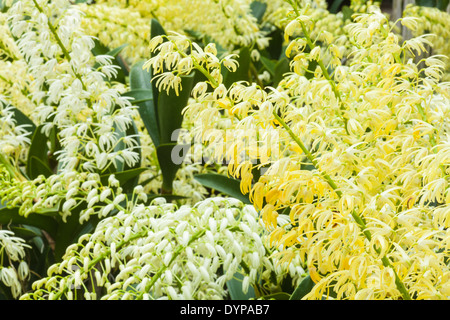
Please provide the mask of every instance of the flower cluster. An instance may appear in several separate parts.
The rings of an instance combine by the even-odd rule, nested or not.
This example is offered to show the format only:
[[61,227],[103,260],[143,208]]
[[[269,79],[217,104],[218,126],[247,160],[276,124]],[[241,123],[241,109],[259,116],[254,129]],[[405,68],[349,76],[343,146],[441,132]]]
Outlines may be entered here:
[[[420,54],[429,43],[425,37],[414,38],[401,43],[386,17],[375,7],[356,17],[353,23],[345,26],[352,51],[343,65],[342,54],[333,43],[320,48],[310,32],[311,20],[300,8],[295,7],[296,16],[286,26],[286,36],[297,35],[287,48],[295,48],[291,74],[287,75],[276,88],[264,93],[244,84],[233,85],[228,92],[239,86],[239,93],[252,92],[243,102],[250,105],[232,127],[271,126],[283,128],[285,134],[280,136],[283,157],[277,161],[265,163],[270,168],[251,186],[253,165],[230,163],[230,171],[241,178],[241,191],[251,190],[250,197],[272,233],[271,240],[277,245],[292,248],[284,254],[286,262],[298,256],[305,262],[316,285],[307,297],[312,298],[333,295],[339,299],[366,298],[373,299],[444,298],[449,296],[447,258],[449,237],[448,228],[448,148],[449,84],[440,80],[446,65],[438,56],[428,57],[422,70],[410,59],[410,53]],[[201,111],[190,104],[186,110],[194,110],[199,119],[206,119],[204,124],[211,126],[211,118],[206,117],[212,106],[224,109],[221,103],[211,103]],[[290,209],[291,229],[277,227],[276,222],[279,212],[286,208]],[[312,60],[317,65],[312,78],[306,76],[307,67]],[[237,145],[238,153],[249,151]],[[324,60],[324,54],[330,55],[334,59]],[[215,102],[226,95],[216,96]]]
[[[436,8],[414,6],[410,4],[405,9],[403,15],[406,17],[414,18],[416,22],[414,25],[412,32],[414,36],[422,36],[426,34],[431,34],[429,40],[432,45],[432,50],[433,54],[440,55],[448,58],[450,55],[450,32],[448,26],[448,22],[450,19],[449,13],[440,10]],[[447,65],[443,79],[445,81],[450,81],[450,64],[447,63]]]
[[[301,296],[307,299],[448,299],[450,295],[448,259],[450,244],[450,124],[450,84],[446,81],[449,68],[446,23],[449,14],[428,8],[408,7],[403,18],[394,23],[370,1],[353,0],[341,13],[330,13],[323,0],[252,1],[248,0],[167,1],[153,0],[101,0],[80,4],[65,0],[6,0],[0,18],[0,208],[2,220],[0,235],[0,283],[10,289],[14,298],[31,299],[228,299],[237,278],[242,278],[242,292],[255,291],[255,297],[264,299],[290,286],[304,288],[314,282],[313,289]],[[172,120],[172,110],[176,110],[176,124],[184,129],[172,143],[152,143],[155,136],[167,134],[164,125]],[[25,254],[39,243],[49,250],[41,254],[47,275],[41,278]],[[396,30],[399,23],[413,31],[415,38],[402,39]],[[105,47],[115,50],[128,42],[118,58],[97,52]],[[174,149],[183,148],[183,164],[174,163]],[[202,179],[223,175],[203,185],[198,173],[212,173]],[[34,235],[28,243],[18,238],[21,232]],[[169,176],[172,189],[160,188]],[[149,29],[159,23],[166,33]],[[193,83],[189,98],[185,87]],[[225,198],[226,190],[238,198]],[[57,261],[49,263],[52,253]]]
[[30,142],[29,132],[27,130],[26,125],[17,125],[17,124],[14,118],[14,112],[11,105],[6,104],[1,98],[0,101],[0,127],[2,128],[0,132],[0,151],[1,153],[0,157],[11,156],[13,155],[18,157],[22,157],[26,149]]
[[[256,19],[251,13],[250,1],[220,1],[212,0],[195,2],[189,1],[120,1],[102,0],[90,5],[80,5],[80,10],[84,11],[83,24],[89,34],[96,36],[102,44],[113,48],[125,43],[129,45],[124,51],[124,55],[129,61],[134,62],[148,57],[148,41],[150,40],[148,19],[155,18],[169,30],[184,34],[205,37],[207,41],[213,40],[222,47],[228,49],[243,46],[256,46],[261,49],[267,46],[269,39],[258,23]],[[264,23],[270,23],[267,19]]]
[[[24,293],[22,282],[27,280],[30,277],[28,265],[25,261],[25,250],[28,246],[22,238],[15,237],[13,232],[6,230],[0,230],[0,283],[2,283],[6,286],[11,288],[11,292],[14,298],[17,298]],[[4,265],[5,261],[7,266]]]
[[[42,129],[48,136],[53,127],[58,128],[60,142],[62,147],[58,155],[61,170],[75,170],[81,167],[85,170],[103,170],[110,165],[114,165],[118,162],[137,163],[137,154],[133,149],[136,144],[133,138],[121,138],[119,133],[131,125],[132,118],[135,113],[129,100],[121,96],[119,91],[108,86],[104,78],[113,75],[116,71],[109,56],[93,56],[91,52],[93,45],[93,39],[82,32],[80,12],[63,1],[17,1],[9,9],[9,21],[12,26],[12,34],[18,38],[17,45],[27,64],[27,72],[33,79],[30,85],[30,94],[36,106],[35,111],[38,125],[42,125]],[[120,140],[129,147],[119,154],[113,150]],[[101,66],[99,71],[92,68],[97,61]]]
[[86,33],[97,38],[100,43],[111,49],[114,49],[124,44],[128,44],[121,53],[131,64],[149,56],[148,44],[150,39],[150,30],[148,20],[141,17],[141,13],[106,4],[98,4],[94,5],[80,4],[78,8],[83,12],[82,22],[82,26]]
[[[227,294],[224,285],[237,273],[246,271],[242,284],[245,292],[249,286],[261,280],[263,267],[267,269],[265,273],[276,270],[274,262],[268,259],[262,238],[263,229],[257,221],[257,213],[252,206],[245,206],[235,199],[213,198],[198,202],[194,207],[186,206],[176,207],[160,198],[155,200],[151,206],[138,205],[129,210],[121,211],[115,216],[102,220],[93,233],[82,237],[78,243],[69,247],[61,263],[56,264],[49,268],[47,277],[34,283],[35,291],[22,297],[24,299],[76,299],[78,294],[87,299],[223,299]],[[293,278],[298,280],[304,272],[300,267],[291,271]]]

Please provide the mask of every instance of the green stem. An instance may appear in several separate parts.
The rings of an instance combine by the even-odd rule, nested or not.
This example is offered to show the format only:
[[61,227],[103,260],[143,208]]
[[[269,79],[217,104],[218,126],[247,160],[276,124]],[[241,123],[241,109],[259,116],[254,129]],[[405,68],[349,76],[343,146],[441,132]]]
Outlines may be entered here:
[[[335,83],[331,78],[331,77],[328,72],[328,71],[323,62],[322,59],[318,59],[316,60],[324,76],[328,81],[330,84],[335,95],[338,99],[340,101],[342,101],[340,94],[337,88]],[[316,47],[312,41],[309,35],[303,22],[301,21],[300,20],[300,24],[307,43],[310,50],[312,50]]]
[[339,198],[343,197],[342,196],[342,192],[338,189],[338,187],[331,177],[327,174],[320,171],[318,167],[318,164],[315,158],[302,142],[292,131],[286,123],[278,115],[274,110],[273,114],[276,119],[283,127],[302,150],[303,152],[306,156],[320,173],[334,191],[335,191]]
[[[62,42],[56,30],[56,29],[50,21],[50,17],[47,17],[47,24],[61,50],[62,50],[65,57],[70,63],[71,59],[71,58],[69,53]],[[87,88],[83,81],[83,80],[80,74],[75,70],[73,66],[71,66],[72,71],[76,77],[81,83],[83,90],[87,90]],[[36,0],[33,0],[34,3],[36,7],[40,13],[45,14],[42,9],[39,5]],[[90,107],[91,103],[89,99],[87,99],[87,102]]]

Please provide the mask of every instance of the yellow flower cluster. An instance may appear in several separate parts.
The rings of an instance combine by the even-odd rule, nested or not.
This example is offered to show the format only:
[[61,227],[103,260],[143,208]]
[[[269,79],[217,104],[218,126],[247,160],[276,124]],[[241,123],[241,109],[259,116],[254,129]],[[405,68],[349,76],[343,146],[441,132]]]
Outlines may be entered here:
[[[450,17],[449,13],[440,10],[436,8],[415,6],[416,5],[408,5],[402,14],[406,17],[410,17],[415,18],[416,21],[414,30],[411,30],[414,36],[421,36],[427,34],[433,34],[429,39],[432,45],[432,53],[435,54],[444,56],[448,58],[450,55],[450,32],[449,25]],[[450,81],[450,63],[447,62],[447,66],[443,78],[444,81]]]
[[[85,299],[222,298],[227,295],[223,285],[241,269],[245,269],[244,286],[257,285],[258,272],[267,285],[275,287],[288,274],[280,269],[286,265],[296,286],[306,270],[315,285],[305,299],[448,299],[450,295],[450,139],[450,83],[445,81],[449,71],[448,14],[428,8],[408,7],[400,23],[414,30],[415,38],[402,41],[394,26],[377,6],[357,0],[351,1],[352,19],[328,11],[324,0],[259,1],[268,7],[260,22],[251,14],[251,0],[98,0],[91,4],[70,5],[66,0],[24,0],[7,2],[11,7],[6,15],[0,13],[0,90],[5,96],[0,99],[0,198],[6,209],[15,208],[24,219],[31,214],[59,214],[63,222],[76,211],[81,224],[96,215],[101,221],[93,232],[69,247],[61,263],[53,265],[25,298],[47,299],[76,298],[81,289]],[[124,94],[131,86],[108,82],[117,71],[109,55],[93,55],[94,37],[112,49],[128,42],[123,54],[130,64],[146,57],[145,69],[152,69],[154,85],[161,91],[179,95],[183,77],[195,71],[206,78],[195,84],[183,113],[187,144],[199,138],[177,175],[174,192],[191,198],[189,205],[178,207],[159,198],[149,205],[148,193],[157,193],[160,180],[155,148],[149,136],[134,140],[146,130],[134,106]],[[243,47],[265,49],[272,26],[284,28],[285,53],[291,67],[275,88],[242,80],[228,85],[223,77],[241,68],[234,50]],[[57,173],[26,180],[19,169],[30,142],[28,132],[13,119],[13,105],[31,118],[48,136],[55,127],[60,145]],[[248,206],[234,199],[204,198],[207,192],[193,177],[207,168],[241,179],[240,188],[253,204]],[[148,169],[139,182],[154,180],[125,193],[116,177],[106,171],[121,163]],[[156,18],[169,34],[150,38],[150,18]],[[13,273],[1,269],[0,282],[13,285]],[[196,165],[196,151],[211,158],[205,167]],[[413,60],[431,46],[436,54],[419,61]],[[139,129],[130,137],[123,133],[133,124]],[[11,240],[8,233],[0,233],[0,245]],[[255,67],[259,53],[251,52]],[[29,277],[23,269],[19,278]]]
[[218,0],[197,1],[185,0],[153,1],[155,0],[131,1],[100,0],[93,4],[80,6],[81,10],[86,13],[84,24],[91,35],[97,35],[102,43],[113,47],[117,44],[129,43],[130,47],[125,51],[125,55],[134,61],[139,58],[143,59],[148,56],[149,22],[151,18],[156,18],[166,30],[170,30],[184,34],[196,34],[201,35],[209,41],[213,40],[226,49],[231,49],[235,46],[245,46],[256,45],[261,48],[265,47],[268,41],[251,12],[250,5],[252,1]]
[[139,12],[133,10],[107,5],[109,4],[100,4],[92,5],[80,4],[79,9],[84,13],[82,25],[86,33],[97,38],[99,42],[112,50],[124,44],[128,44],[122,51],[123,56],[127,58],[131,64],[140,60],[144,57],[149,56],[148,44],[150,39],[150,29],[148,19],[144,19]]
[[[241,191],[250,191],[250,197],[271,233],[270,243],[288,248],[282,255],[287,262],[298,256],[307,266],[316,285],[307,298],[320,298],[331,295],[339,299],[435,299],[448,298],[450,294],[449,271],[446,260],[449,254],[450,193],[448,176],[450,172],[448,126],[450,107],[449,83],[440,81],[446,65],[438,56],[426,58],[423,70],[407,57],[409,52],[420,54],[427,42],[422,36],[402,43],[384,14],[376,7],[369,8],[368,13],[360,14],[345,28],[352,48],[345,64],[335,42],[326,43],[320,48],[311,33],[313,22],[303,10],[294,6],[296,14],[286,26],[286,36],[295,36],[290,45],[293,61],[291,74],[287,75],[277,88],[264,89],[240,82],[226,89],[219,79],[214,85],[214,92],[195,95],[196,101],[186,108],[186,113],[195,114],[205,128],[211,128],[218,108],[230,110],[233,129],[278,129],[281,157],[258,164],[236,159],[228,163],[231,174],[242,178]],[[235,142],[232,150],[222,149],[226,156],[250,153],[251,147]],[[276,220],[284,210],[289,210],[290,225],[277,228]],[[252,184],[253,168],[263,165],[269,167],[256,183]],[[306,78],[304,70],[310,61],[318,63],[312,79]],[[331,57],[328,62],[324,59],[325,54]]]

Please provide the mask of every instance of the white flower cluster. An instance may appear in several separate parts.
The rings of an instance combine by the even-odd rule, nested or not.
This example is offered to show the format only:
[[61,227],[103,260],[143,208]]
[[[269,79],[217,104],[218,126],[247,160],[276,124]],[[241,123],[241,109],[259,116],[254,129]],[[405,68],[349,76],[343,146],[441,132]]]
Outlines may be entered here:
[[[35,113],[47,136],[53,127],[57,127],[62,148],[58,155],[61,170],[77,170],[80,166],[84,170],[104,169],[119,162],[136,163],[138,157],[135,151],[136,141],[132,138],[125,139],[120,133],[125,131],[131,124],[132,117],[137,113],[127,98],[121,96],[119,91],[109,86],[105,79],[114,75],[117,71],[115,66],[111,65],[112,58],[108,56],[95,56],[90,52],[94,45],[92,37],[85,35],[81,26],[81,14],[65,0],[53,1],[25,1],[15,1],[8,13],[13,35],[18,38],[17,44],[28,65],[28,72],[33,80],[31,84],[32,97],[37,106]],[[118,151],[114,149],[121,140],[127,148]],[[99,71],[93,69],[95,62],[100,64]]]
[[0,150],[1,154],[8,156],[17,151],[20,156],[21,151],[23,152],[26,146],[28,146],[30,142],[29,133],[26,129],[25,125],[18,125],[14,117],[14,113],[12,109],[12,106],[3,101],[2,97],[0,97]]
[[[46,178],[42,175],[31,181],[27,180],[21,181],[14,179],[10,181],[0,176],[4,180],[0,192],[0,197],[1,203],[5,203],[9,207],[19,207],[19,214],[25,217],[35,213],[40,214],[51,211],[58,211],[64,221],[71,215],[76,207],[85,202],[86,207],[80,208],[79,215],[79,223],[89,220],[91,215],[96,215],[100,218],[106,217],[114,210],[124,209],[120,204],[126,200],[126,195],[122,193],[122,188],[120,188],[120,182],[116,179],[114,174],[109,175],[107,182],[103,181],[99,175],[94,173],[77,173],[72,171],[50,176]],[[138,201],[139,194],[136,192],[134,201]],[[0,171],[0,175],[5,173]]]
[[[260,280],[263,267],[270,271],[277,268],[268,256],[262,238],[263,228],[257,221],[257,213],[253,206],[242,204],[239,200],[216,197],[204,200],[192,207],[184,205],[178,208],[161,198],[156,199],[151,206],[136,205],[130,212],[122,211],[113,217],[107,218],[100,222],[93,234],[81,237],[79,243],[68,248],[62,262],[49,268],[48,277],[33,283],[35,291],[22,297],[28,299],[74,299],[80,298],[80,288],[83,298],[90,299],[222,299],[228,295],[224,284],[237,273],[245,271],[243,282],[243,291],[248,290],[249,286]],[[303,269],[290,271],[297,279],[303,273]]]
[[[27,280],[29,277],[29,271],[28,264],[24,261],[25,255],[25,248],[28,247],[23,239],[14,236],[13,231],[4,230],[0,230],[0,262],[8,261],[6,262],[10,265],[5,267],[4,265],[0,264],[0,283],[2,283],[6,286],[11,288],[11,292],[14,298],[16,298],[23,293],[23,290],[21,282]],[[17,269],[14,264],[18,264]],[[3,257],[6,253],[6,258]]]

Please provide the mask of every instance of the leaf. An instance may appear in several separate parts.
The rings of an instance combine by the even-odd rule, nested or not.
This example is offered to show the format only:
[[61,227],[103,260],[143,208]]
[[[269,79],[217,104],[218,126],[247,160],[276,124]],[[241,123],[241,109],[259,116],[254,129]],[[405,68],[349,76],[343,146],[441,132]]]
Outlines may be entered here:
[[248,47],[244,47],[239,51],[239,55],[236,59],[239,65],[236,71],[234,72],[229,71],[227,68],[223,68],[222,74],[223,76],[223,82],[226,87],[230,87],[234,83],[240,81],[250,81],[249,71],[251,59],[250,56],[250,51]]
[[28,228],[25,226],[11,226],[10,228],[14,233],[15,235],[24,239],[27,240],[34,237],[43,235],[35,230]]
[[[116,165],[117,167],[116,172],[132,169],[140,167],[142,154],[141,153],[139,133],[134,120],[131,120],[131,125],[124,131],[119,130],[114,124],[114,128],[116,129],[120,139],[123,137],[133,137],[136,141],[137,145],[133,147],[136,149],[139,156],[139,160],[135,164],[131,166],[126,163],[126,161],[121,161],[117,160]],[[121,139],[115,147],[113,151],[120,153],[120,151],[125,149],[126,147],[123,141]]]
[[41,160],[35,156],[31,156],[29,166],[30,164],[30,173],[29,177],[34,178],[40,176],[38,175],[43,175],[47,177],[51,176],[53,173],[51,169]]
[[172,152],[174,148],[178,144],[174,143],[164,144],[159,145],[156,149],[157,156],[160,167],[163,180],[162,185],[162,193],[171,193],[173,188],[172,184],[176,176],[176,174],[181,164],[177,164],[172,161]]
[[244,278],[243,274],[239,272],[236,272],[233,277],[233,278],[227,281],[226,284],[231,300],[249,300],[255,298],[256,298],[255,289],[251,286],[249,286],[248,289],[247,293],[244,293],[243,290],[242,286],[242,282]]
[[240,181],[236,179],[228,177],[224,175],[212,173],[206,174],[198,174],[193,177],[204,186],[218,191],[241,201],[246,204],[251,204],[248,195],[243,195],[240,190]]
[[274,73],[274,77],[272,86],[276,87],[278,84],[283,78],[284,74],[290,71],[289,60],[286,58],[282,58],[282,59],[278,61],[275,67]]
[[276,64],[275,60],[272,60],[266,57],[262,56],[260,56],[260,60],[263,65],[272,76],[276,75],[275,74],[275,68]]
[[159,129],[157,119],[156,101],[154,98],[154,93],[151,81],[152,76],[151,69],[148,71],[143,69],[144,61],[140,61],[133,65],[131,69],[129,78],[131,91],[123,94],[134,98],[138,101],[132,103],[139,107],[139,112],[142,120],[155,146],[160,145]]
[[94,56],[108,54],[106,53],[110,50],[99,41],[100,40],[94,39],[94,46],[91,50],[91,51]]
[[164,29],[157,19],[153,18],[151,20],[150,32],[151,30],[151,38],[155,38],[153,37],[158,36],[166,35],[166,33]]
[[266,36],[270,38],[268,47],[265,50],[269,55],[271,59],[278,60],[284,56],[283,46],[284,38],[283,34],[283,30],[277,28],[271,32]]
[[146,89],[134,89],[129,91],[122,94],[122,96],[125,96],[130,97],[135,99],[130,101],[134,104],[150,101],[153,101],[153,95],[152,90]]
[[416,5],[426,7],[436,7],[437,5],[437,0],[416,0],[415,3]]
[[343,19],[344,21],[349,20],[351,20],[354,13],[353,9],[347,6],[343,6],[341,10],[343,14]]
[[55,247],[54,254],[56,261],[60,261],[65,253],[67,247],[72,244],[78,241],[79,237],[85,234],[93,231],[100,220],[97,216],[91,216],[88,221],[82,224],[79,223],[79,219],[80,213],[83,209],[88,208],[86,202],[83,202],[71,210],[71,214],[65,222],[60,219],[57,231],[55,237],[53,237],[55,243]]
[[13,109],[14,116],[13,116],[17,123],[17,125],[24,125],[24,127],[30,134],[31,137],[36,129],[36,126],[31,119],[30,119],[21,111],[17,108],[13,106],[12,107],[12,111]]
[[315,284],[312,280],[308,274],[300,283],[292,294],[289,300],[300,300],[307,294],[311,291]]
[[448,0],[437,0],[436,7],[440,10],[445,12],[446,11],[450,1]]
[[156,112],[159,130],[160,143],[163,144],[172,143],[177,141],[178,135],[174,136],[174,133],[181,128],[183,118],[182,111],[187,104],[191,91],[193,85],[194,73],[193,73],[188,76],[181,76],[181,86],[182,90],[180,90],[179,95],[176,95],[174,90],[170,90],[169,93],[163,91],[159,93]]
[[[112,65],[118,66],[117,73],[115,77],[111,79],[125,84],[125,78],[129,73],[128,68],[126,63],[123,59],[119,54],[128,44],[124,44],[118,47],[111,50],[107,47],[102,44],[97,40],[93,40],[95,41],[95,46],[91,51],[95,56],[100,55],[108,55],[114,58],[112,62]],[[102,66],[98,63],[95,63],[93,68],[96,69]]]
[[9,223],[20,224],[24,224],[32,226],[44,230],[51,235],[55,235],[57,228],[57,223],[54,218],[38,214],[39,213],[31,213],[29,216],[25,217],[19,214],[19,207],[9,208],[5,207],[7,206],[0,205],[0,225],[8,225]]
[[[149,69],[149,71],[143,69],[143,66],[145,62],[143,59],[142,61],[136,62],[132,67],[130,71],[130,80],[129,78],[130,86],[131,90],[142,89],[144,89],[152,91],[152,86],[151,82],[152,76],[151,69]],[[153,95],[152,93],[152,97],[153,99]]]
[[125,77],[129,75],[128,65],[127,64],[124,59],[120,56],[120,54],[125,47],[129,45],[128,44],[124,44],[120,46],[107,52],[106,54],[115,58],[113,61],[113,65],[115,65],[119,67],[118,72],[114,80],[125,84]]
[[[26,167],[26,172],[27,176],[31,179],[37,178],[42,170],[42,166],[46,166],[49,168],[50,166],[48,162],[48,153],[49,149],[47,144],[48,140],[47,136],[43,133],[41,129],[43,125],[40,125],[34,132],[32,137],[28,155],[28,159]],[[41,161],[36,161],[36,159],[39,160]],[[37,158],[33,160],[32,158]]]
[[123,49],[127,46],[128,46],[128,44],[124,44],[116,48],[111,50],[112,51],[107,52],[107,55],[114,57],[117,57]]
[[308,63],[308,66],[307,70],[304,75],[306,79],[310,80],[314,78],[315,71],[318,65],[317,61],[313,60]]
[[[114,174],[116,179],[118,180],[122,188],[128,182],[133,179],[137,177],[143,172],[148,169],[140,167],[138,168],[130,169],[125,171],[117,172]],[[108,185],[108,179],[110,175],[111,174],[105,174],[100,176],[101,182],[104,185]]]
[[329,12],[334,14],[338,13],[339,9],[344,1],[345,0],[334,0],[331,6],[330,7]]
[[251,14],[257,19],[258,23],[261,23],[262,19],[267,8],[267,4],[259,1],[254,1],[250,4]]
[[285,292],[279,292],[275,293],[266,295],[260,297],[261,300],[290,300],[288,299],[292,296],[291,295]]

